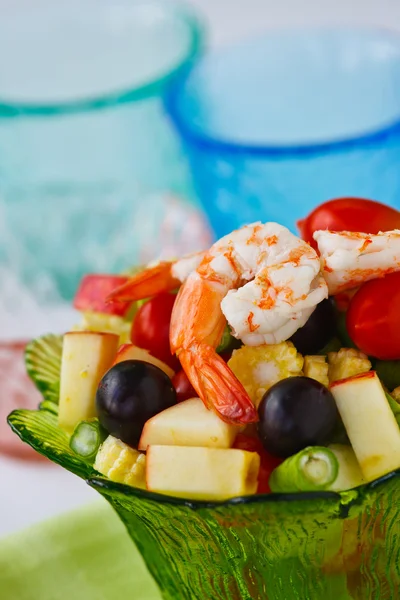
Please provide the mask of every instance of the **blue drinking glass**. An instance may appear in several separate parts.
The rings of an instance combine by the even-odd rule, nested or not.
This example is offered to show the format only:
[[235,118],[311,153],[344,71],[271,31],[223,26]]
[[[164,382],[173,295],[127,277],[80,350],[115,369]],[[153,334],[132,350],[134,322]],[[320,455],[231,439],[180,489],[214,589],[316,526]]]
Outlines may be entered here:
[[359,196],[379,200],[393,206],[400,207],[400,36],[384,30],[344,28],[273,31],[263,36],[207,55],[193,69],[173,85],[167,98],[167,109],[186,146],[198,193],[217,238],[246,222],[273,220],[280,222],[295,231],[295,221],[323,201],[339,196]]
[[[3,13],[0,25],[0,314],[2,325],[17,314],[16,307],[24,299],[29,308],[71,298],[84,272],[117,272],[159,255],[162,250],[187,250],[189,235],[183,231],[194,212],[191,177],[177,137],[163,109],[162,99],[167,85],[195,61],[203,46],[203,28],[192,11],[163,3],[129,0],[70,0],[66,2],[34,2],[23,11],[11,8]],[[37,333],[26,328],[25,336]],[[190,237],[196,244],[196,230]],[[58,326],[52,321],[46,329]]]

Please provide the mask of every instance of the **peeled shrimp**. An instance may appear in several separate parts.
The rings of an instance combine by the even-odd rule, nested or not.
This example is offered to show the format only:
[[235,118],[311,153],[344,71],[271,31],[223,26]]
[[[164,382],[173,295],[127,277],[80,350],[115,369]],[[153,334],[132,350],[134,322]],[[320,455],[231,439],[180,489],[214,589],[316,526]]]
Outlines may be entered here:
[[320,230],[315,232],[313,237],[317,243],[321,258],[322,273],[327,283],[330,295],[335,295],[349,289],[355,288],[362,283],[372,279],[379,278],[396,271],[400,271],[400,230],[396,230],[371,234],[355,232],[333,232],[325,230]]
[[120,300],[135,299],[177,287],[178,283],[184,280],[177,297],[172,314],[170,332],[171,351],[177,355],[192,385],[207,407],[216,411],[228,423],[243,424],[258,421],[257,412],[242,385],[215,350],[220,342],[227,320],[234,334],[248,345],[279,342],[287,339],[306,322],[318,303],[328,296],[327,286],[320,272],[320,263],[317,253],[306,243],[277,223],[255,223],[234,231],[217,242],[206,252],[173,263],[163,263],[138,275],[113,293],[112,298]]

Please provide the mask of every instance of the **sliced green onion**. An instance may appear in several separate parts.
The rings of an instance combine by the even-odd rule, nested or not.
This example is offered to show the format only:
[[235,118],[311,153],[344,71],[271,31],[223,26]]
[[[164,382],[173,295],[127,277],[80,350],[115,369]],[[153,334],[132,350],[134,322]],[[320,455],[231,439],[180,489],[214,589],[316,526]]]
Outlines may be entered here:
[[334,483],[338,475],[339,465],[337,458],[333,451],[324,447],[314,446],[316,447],[307,447],[295,455],[288,458],[272,472],[269,480],[269,484],[272,492],[280,492],[284,493],[325,490]]
[[101,426],[97,419],[93,419],[86,421],[81,421],[75,428],[70,440],[70,447],[74,452],[85,460],[94,461],[95,457],[100,446],[108,435]]

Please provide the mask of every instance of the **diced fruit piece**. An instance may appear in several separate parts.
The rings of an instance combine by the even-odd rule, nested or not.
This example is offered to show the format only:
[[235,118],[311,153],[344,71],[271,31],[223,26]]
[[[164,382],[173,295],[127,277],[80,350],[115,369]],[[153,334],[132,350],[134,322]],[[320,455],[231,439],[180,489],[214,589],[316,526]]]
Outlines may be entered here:
[[337,477],[333,483],[329,488],[332,491],[345,491],[359,486],[365,483],[365,481],[361,469],[354,452],[351,446],[342,444],[331,444],[328,448],[334,453],[338,461],[339,467]]
[[279,466],[273,472],[269,480],[270,489],[274,492],[286,493],[327,490],[334,483],[338,475],[339,467],[338,461],[334,453],[327,448],[316,446],[314,447],[307,447],[296,454],[288,458]]
[[337,423],[338,417],[334,399],[330,391],[322,384],[307,377],[292,377],[281,381],[272,386],[264,396],[258,408],[259,419],[258,430],[261,441],[266,450],[274,455],[285,457],[292,455],[310,445],[321,445],[329,442]]
[[176,297],[174,293],[162,293],[149,300],[139,308],[132,323],[131,338],[132,343],[137,346],[146,349],[154,356],[158,358],[167,364],[176,371],[180,366],[178,359],[171,354],[169,336],[171,316],[173,307]]
[[328,355],[329,370],[328,371],[330,383],[343,379],[349,378],[362,373],[368,372],[372,366],[367,356],[357,349],[351,348],[343,348],[336,352],[330,352]]
[[75,428],[70,440],[70,446],[73,451],[83,459],[93,463],[99,448],[106,438],[106,434],[104,430],[97,419],[92,419],[85,421],[81,421]]
[[383,384],[390,390],[393,390],[399,386],[400,386],[400,361],[398,360],[383,361],[377,360],[374,365],[375,370]]
[[279,381],[288,377],[299,375],[302,373],[303,363],[303,357],[299,354],[291,341],[273,345],[262,345],[255,347],[243,346],[239,349],[234,351],[228,365],[244,387],[252,401],[258,406],[266,391],[274,384]]
[[197,394],[189,380],[184,370],[182,369],[176,373],[172,379],[172,383],[176,391],[177,397],[177,401],[181,402],[186,400],[197,396]]
[[252,437],[243,433],[239,433],[236,437],[233,448],[244,450],[251,452],[256,452],[260,457],[260,466],[258,478],[257,494],[263,494],[270,493],[269,480],[270,475],[275,468],[280,464],[281,464],[283,459],[274,456],[268,453],[264,448],[258,437]]
[[149,419],[144,426],[138,446],[139,450],[146,450],[149,445],[165,445],[194,446],[216,448],[230,448],[238,431],[237,427],[223,422],[214,412],[207,409],[199,398],[192,398],[169,408]]
[[118,346],[118,336],[110,333],[80,332],[69,332],[64,335],[60,379],[59,420],[60,427],[68,432],[72,432],[74,428],[79,422],[96,416],[95,400],[97,387],[101,379],[112,364],[115,358]]
[[176,403],[176,393],[168,376],[159,368],[147,362],[135,360],[130,360],[116,364],[107,372],[99,384],[96,396],[96,404],[100,423],[113,436],[132,446],[136,446],[140,438],[145,423],[155,415]]
[[121,441],[112,436],[108,436],[99,449],[95,460],[94,467],[98,472],[106,476],[111,480],[116,482],[123,483],[137,487],[145,488],[145,471],[146,459],[145,455],[130,447]]
[[255,494],[257,487],[257,481],[260,459],[257,453],[234,449],[221,449],[211,448],[155,445],[148,448],[146,459],[146,484],[148,490],[187,499],[216,501],[244,495]]
[[73,303],[74,308],[80,311],[98,312],[110,315],[126,316],[130,309],[133,302],[107,302],[106,298],[113,290],[128,281],[128,277],[124,276],[95,274],[88,274],[83,277],[76,293]]
[[154,365],[162,370],[171,379],[173,378],[174,372],[167,364],[160,360],[152,356],[148,351],[138,347],[132,344],[123,344],[118,350],[116,358],[113,364],[117,364],[124,361],[129,360],[140,360]]
[[115,315],[108,315],[100,313],[95,313],[85,312],[83,316],[81,323],[74,326],[73,330],[80,331],[88,331],[113,333],[119,336],[120,340],[120,345],[130,341],[130,335],[131,323],[123,318]]
[[303,327],[297,330],[295,334],[291,337],[291,340],[298,351],[302,354],[314,354],[321,350],[335,336],[336,328],[336,317],[335,308],[331,299],[325,299],[317,305],[315,309]]
[[351,443],[365,479],[371,481],[400,467],[400,431],[379,379],[375,372],[372,371],[344,380],[333,383],[331,389]]
[[326,361],[325,356],[317,355],[312,356],[304,356],[304,375],[317,381],[326,386],[329,386],[328,369],[328,365]]

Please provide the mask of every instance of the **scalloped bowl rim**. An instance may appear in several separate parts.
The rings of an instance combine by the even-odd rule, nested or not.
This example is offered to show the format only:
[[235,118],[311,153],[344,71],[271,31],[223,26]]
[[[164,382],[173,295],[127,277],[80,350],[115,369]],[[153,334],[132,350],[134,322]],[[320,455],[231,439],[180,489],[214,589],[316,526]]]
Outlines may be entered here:
[[[93,469],[93,475],[84,479],[87,484],[100,492],[100,489],[117,492],[125,496],[133,496],[164,504],[173,504],[193,509],[202,508],[212,508],[227,507],[242,504],[254,504],[267,503],[276,504],[286,502],[298,502],[322,500],[339,502],[343,507],[349,507],[358,502],[361,493],[366,492],[400,476],[400,468],[371,482],[344,492],[322,491],[287,493],[256,494],[244,496],[239,496],[220,501],[191,500],[150,491],[113,481],[104,477]],[[62,464],[50,458],[44,448],[38,448],[26,440],[23,434],[12,422],[13,415],[23,412],[45,412],[51,414],[48,410],[38,409],[34,410],[26,409],[17,409],[8,414],[7,423],[23,442],[27,443],[36,451],[49,459],[64,468]]]

